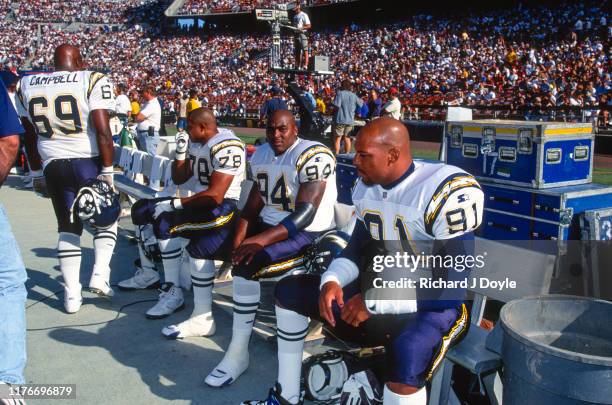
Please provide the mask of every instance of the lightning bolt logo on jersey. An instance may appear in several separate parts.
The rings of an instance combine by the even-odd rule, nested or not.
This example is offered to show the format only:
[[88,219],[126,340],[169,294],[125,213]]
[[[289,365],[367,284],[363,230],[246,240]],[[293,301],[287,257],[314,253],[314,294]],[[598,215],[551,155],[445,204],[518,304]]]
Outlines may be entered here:
[[208,189],[212,173],[216,171],[232,175],[234,177],[225,195],[226,199],[239,200],[241,189],[241,184],[244,179],[246,162],[245,145],[230,129],[220,128],[218,133],[215,135],[204,144],[200,143],[190,143],[188,150],[192,169],[193,177],[189,182],[195,194]]
[[89,116],[91,111],[101,109],[115,109],[115,99],[113,87],[107,76],[101,73],[89,71],[59,72],[39,74],[23,77],[18,84],[16,94],[18,112],[20,116],[28,118],[35,128],[38,135],[38,150],[43,161],[43,168],[53,159],[84,158],[94,157],[99,155],[95,130]]
[[298,138],[294,144],[281,155],[276,156],[270,145],[266,143],[258,148],[250,162],[253,179],[257,182],[265,205],[260,214],[265,224],[276,225],[292,212],[295,207],[296,198],[301,184],[314,181],[326,181],[326,186],[324,194],[313,221],[305,230],[314,232],[328,230],[333,226],[334,216],[334,205],[337,198],[336,179],[335,175],[336,163],[334,156],[328,148],[320,143]]
[[365,225],[372,239],[383,241],[424,241],[438,239],[449,239],[474,230],[481,224],[483,211],[484,195],[476,178],[456,167],[440,163],[414,162],[414,172],[408,173],[391,188],[386,189],[379,185],[368,186],[359,180],[352,194],[357,216]]

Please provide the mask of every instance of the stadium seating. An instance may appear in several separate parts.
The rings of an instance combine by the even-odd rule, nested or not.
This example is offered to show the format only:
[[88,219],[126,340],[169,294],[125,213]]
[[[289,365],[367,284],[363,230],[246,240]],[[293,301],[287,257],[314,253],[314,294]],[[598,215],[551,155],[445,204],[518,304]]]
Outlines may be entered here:
[[[515,110],[526,106],[536,110],[556,106],[576,106],[596,109],[609,103],[611,82],[606,51],[608,33],[607,14],[596,2],[582,2],[555,8],[544,6],[515,8],[443,18],[417,14],[402,22],[380,28],[362,27],[354,24],[340,31],[312,33],[311,42],[313,53],[331,55],[331,65],[337,74],[312,85],[317,96],[329,105],[341,80],[346,77],[354,82],[357,93],[364,96],[371,87],[384,92],[393,85],[400,90],[400,99],[404,105],[506,105]],[[90,67],[110,72],[114,82],[126,84],[130,90],[154,83],[164,99],[174,98],[179,91],[199,90],[205,104],[224,114],[259,109],[266,96],[266,91],[278,78],[269,72],[267,61],[268,37],[249,34],[212,34],[205,38],[180,31],[160,32],[159,25],[138,24],[150,11],[146,7],[138,9],[140,14],[125,14],[139,1],[111,2],[115,6],[109,16],[104,13],[106,2],[89,0],[83,3],[82,10],[98,9],[95,19],[102,18],[123,23],[122,29],[112,33],[96,25],[69,30],[44,25],[40,31],[40,39],[31,34],[37,31],[33,21],[52,21],[57,17],[51,6],[55,2],[48,0],[34,13],[25,1],[10,6],[0,2],[0,9],[12,9],[7,20],[0,24],[0,63],[8,67],[29,66],[37,69],[49,67],[54,46],[65,41],[80,46]],[[67,19],[90,20],[84,10],[74,18],[73,9],[81,8],[63,1]],[[582,30],[575,29],[579,19]],[[243,4],[226,0],[229,5]]]
[[[250,12],[256,8],[262,8],[271,7],[277,4],[286,4],[287,0],[186,0],[183,5],[176,15],[201,15],[209,13],[227,13]],[[326,5],[342,2],[355,1],[353,0],[311,0],[307,2],[310,5]]]

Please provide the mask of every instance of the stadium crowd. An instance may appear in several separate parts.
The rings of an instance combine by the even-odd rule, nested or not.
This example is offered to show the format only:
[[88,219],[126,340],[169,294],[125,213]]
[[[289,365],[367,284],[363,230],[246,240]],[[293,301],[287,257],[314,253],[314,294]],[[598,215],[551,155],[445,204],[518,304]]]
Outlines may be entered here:
[[167,6],[168,1],[150,0],[108,0],[100,1],[90,0],[77,2],[52,0],[27,1],[21,0],[17,2],[12,2],[16,19],[20,21],[51,23],[70,22],[79,22],[101,24],[116,24],[131,23],[145,20],[149,20],[150,13],[154,8]]
[[[350,79],[359,96],[365,96],[371,88],[383,93],[392,87],[398,88],[402,104],[505,105],[538,107],[557,106],[592,106],[608,103],[611,84],[609,50],[610,28],[608,12],[594,3],[584,2],[559,7],[515,8],[488,14],[436,18],[426,15],[418,15],[396,24],[380,28],[362,27],[353,24],[338,32],[320,32],[311,34],[311,46],[314,54],[330,55],[335,75],[308,84],[317,97],[330,104],[341,80]],[[268,71],[266,51],[270,39],[264,36],[225,34],[202,36],[185,35],[181,32],[161,33],[159,28],[129,24],[118,32],[108,33],[102,28],[91,28],[69,33],[49,27],[43,27],[45,41],[34,42],[26,33],[30,23],[1,23],[0,62],[20,65],[30,56],[32,67],[43,68],[49,65],[52,49],[63,41],[80,46],[90,66],[111,72],[114,81],[135,89],[154,82],[163,98],[174,98],[178,93],[196,89],[206,104],[219,110],[232,111],[258,108],[264,100],[266,91],[278,79]]]
[[27,58],[34,54],[36,50],[35,43],[36,37],[31,34],[37,29],[35,25],[28,23],[1,20],[0,23],[0,64],[9,69],[14,70],[18,67],[23,65]]
[[[226,13],[249,12],[257,8],[261,8],[270,7],[277,4],[287,3],[287,0],[186,0],[177,14],[184,15],[198,15],[210,13]],[[309,5],[324,5],[350,1],[355,0],[310,0],[305,2]]]

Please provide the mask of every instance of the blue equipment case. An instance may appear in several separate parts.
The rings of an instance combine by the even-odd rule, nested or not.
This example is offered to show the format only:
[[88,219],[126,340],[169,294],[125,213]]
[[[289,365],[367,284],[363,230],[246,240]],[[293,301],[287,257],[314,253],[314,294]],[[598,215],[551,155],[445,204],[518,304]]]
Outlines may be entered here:
[[485,207],[482,224],[477,233],[484,238],[496,240],[581,240],[580,221],[582,214],[589,211],[612,207],[612,187],[599,184],[587,184],[540,190],[481,182],[485,196]]
[[[496,240],[577,240],[581,239],[580,222],[581,214],[593,210],[599,210],[612,207],[612,187],[598,184],[586,184],[545,189],[537,189],[492,183],[480,180],[485,196],[485,211],[483,215],[483,223],[477,232],[480,237]],[[354,154],[344,154],[337,157],[337,175],[338,201],[352,206],[351,192],[357,178],[357,171],[352,162]]]
[[590,183],[592,176],[594,137],[591,124],[577,123],[542,122],[495,120],[479,120],[475,121],[450,121],[446,123],[444,138],[444,154],[446,162],[466,170],[480,180],[539,189]]

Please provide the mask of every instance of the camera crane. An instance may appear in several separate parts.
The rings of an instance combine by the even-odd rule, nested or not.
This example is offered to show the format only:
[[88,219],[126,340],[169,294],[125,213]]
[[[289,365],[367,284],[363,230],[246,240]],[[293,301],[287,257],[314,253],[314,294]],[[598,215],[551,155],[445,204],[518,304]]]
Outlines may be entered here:
[[269,62],[270,70],[285,77],[287,91],[294,99],[299,109],[300,123],[300,135],[310,137],[322,137],[328,124],[323,116],[315,110],[305,97],[296,80],[296,75],[319,77],[333,75],[333,72],[329,70],[329,58],[325,56],[317,56],[313,57],[311,66],[307,70],[297,69],[293,66],[285,66],[284,57],[287,47],[282,35],[283,31],[290,31],[293,36],[303,31],[291,25],[289,17],[289,7],[285,4],[278,4],[272,9],[255,9],[256,20],[267,21],[270,27],[272,39],[269,52]]

